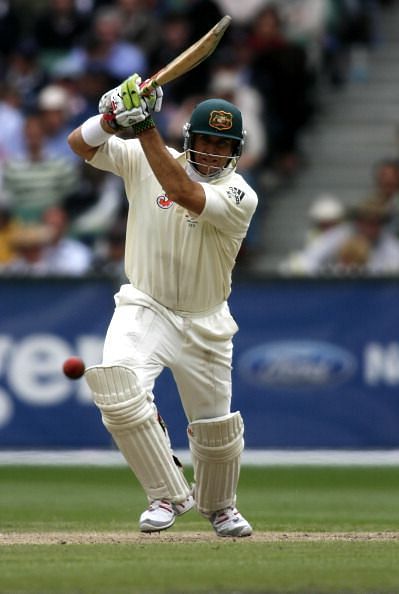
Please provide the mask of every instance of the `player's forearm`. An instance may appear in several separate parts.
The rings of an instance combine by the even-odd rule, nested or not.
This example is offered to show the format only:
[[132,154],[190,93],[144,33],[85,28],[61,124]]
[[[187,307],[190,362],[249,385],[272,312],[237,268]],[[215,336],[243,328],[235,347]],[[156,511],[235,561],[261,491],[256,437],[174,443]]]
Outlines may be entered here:
[[162,139],[157,130],[154,128],[145,131],[139,135],[140,142],[151,168],[169,199],[184,207],[188,210],[197,214],[201,213],[205,204],[205,194],[202,186],[198,183],[192,181],[178,162],[174,159],[166,148]]
[[72,132],[68,137],[68,143],[73,152],[74,152],[79,156],[88,161],[92,159],[100,146],[110,138],[115,132],[103,118],[99,116],[95,116],[88,120],[81,126],[72,131]]

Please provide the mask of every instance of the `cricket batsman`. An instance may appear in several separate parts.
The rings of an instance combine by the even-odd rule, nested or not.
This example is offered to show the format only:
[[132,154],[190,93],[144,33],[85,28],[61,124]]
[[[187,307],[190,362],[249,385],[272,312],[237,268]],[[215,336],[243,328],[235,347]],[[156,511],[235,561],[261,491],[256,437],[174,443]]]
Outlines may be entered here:
[[[71,149],[93,166],[122,177],[129,205],[126,229],[125,268],[129,283],[121,286],[115,297],[115,309],[105,339],[102,363],[88,368],[85,377],[105,425],[145,492],[150,506],[141,514],[139,523],[142,533],[168,529],[178,516],[195,506],[210,522],[217,535],[225,537],[244,537],[253,533],[250,524],[237,510],[236,499],[244,432],[243,420],[239,411],[231,412],[232,339],[238,328],[229,310],[227,300],[231,290],[231,273],[257,204],[257,195],[236,170],[244,142],[242,116],[236,105],[214,98],[198,103],[184,129],[184,151],[180,153],[165,146],[151,114],[161,109],[163,93],[159,86],[144,96],[140,91],[141,77],[135,74],[104,95],[99,101],[99,114],[90,118],[71,133],[68,139]],[[191,489],[174,458],[169,438],[159,419],[153,391],[156,380],[165,367],[171,369],[188,423],[187,431],[196,482]],[[132,138],[120,138],[119,131],[128,131]]]

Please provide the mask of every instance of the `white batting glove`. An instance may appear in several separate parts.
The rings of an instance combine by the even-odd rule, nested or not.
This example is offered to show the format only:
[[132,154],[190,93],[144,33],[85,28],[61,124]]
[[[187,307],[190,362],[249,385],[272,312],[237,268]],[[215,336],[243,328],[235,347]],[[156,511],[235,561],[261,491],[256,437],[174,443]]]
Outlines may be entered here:
[[127,128],[143,121],[149,117],[149,113],[145,102],[139,99],[139,106],[131,109],[126,109],[125,104],[118,91],[112,95],[112,105],[113,119],[119,127]]
[[110,90],[103,94],[99,101],[98,108],[99,113],[102,114],[111,114],[112,112],[112,104],[111,99],[113,94],[117,91],[118,87],[115,88]]
[[[149,87],[142,92],[142,96],[144,100],[145,100],[150,111],[159,112],[161,111],[162,104],[163,98],[163,91],[161,86],[156,85],[155,86],[153,82]],[[147,79],[141,86],[145,88],[146,84],[151,80]]]
[[140,93],[141,76],[134,74],[123,82],[115,91],[111,97],[111,106],[117,125],[121,127],[131,127],[143,121],[150,116],[148,105]]
[[141,78],[138,74],[134,74],[117,87],[105,93],[101,98],[99,102],[99,112],[104,114],[111,127],[120,127],[124,128],[133,127],[150,117],[150,112],[154,111],[159,112],[162,106],[163,92],[161,86],[150,86],[144,89],[144,94],[142,94],[142,88],[147,81],[142,85]]
[[[120,85],[121,93],[126,109],[131,109],[138,106],[138,98],[140,98],[143,106],[143,110],[149,113],[151,111],[159,112],[161,109],[163,97],[163,89],[152,82],[146,89],[146,85],[151,79],[147,79],[143,84],[141,78],[138,74],[133,74]],[[146,103],[144,108],[143,101]]]

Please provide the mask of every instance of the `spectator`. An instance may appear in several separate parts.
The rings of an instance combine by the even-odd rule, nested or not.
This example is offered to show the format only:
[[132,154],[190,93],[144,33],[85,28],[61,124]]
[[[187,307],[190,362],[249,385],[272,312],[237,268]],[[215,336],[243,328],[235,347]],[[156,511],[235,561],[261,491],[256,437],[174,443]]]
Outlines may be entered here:
[[17,159],[9,159],[4,163],[3,174],[4,188],[8,196],[9,205],[12,216],[23,221],[39,222],[43,212],[47,207],[61,202],[65,196],[71,193],[78,181],[76,166],[68,159],[50,157],[45,151],[45,137],[40,114],[31,114],[25,119],[24,132],[25,154]]
[[58,63],[53,75],[54,84],[63,88],[68,95],[68,125],[75,125],[80,122],[83,118],[88,118],[98,113],[98,97],[115,84],[115,79],[111,77],[104,66],[97,64],[89,65],[86,69],[82,70],[69,59],[67,59]]
[[82,161],[80,172],[80,182],[73,192],[64,198],[64,206],[69,214],[71,235],[80,239],[86,244],[93,245],[100,236],[109,230],[117,219],[126,199],[123,184],[119,178],[109,173],[93,169]]
[[320,76],[323,60],[323,42],[326,32],[329,10],[329,0],[297,0],[293,3],[292,0],[282,0],[281,5],[281,10],[286,26],[286,34],[289,39],[301,43],[307,54],[309,64],[314,71],[316,77]]
[[399,233],[399,161],[396,159],[384,159],[374,166],[374,186],[367,200],[374,199],[391,209],[393,214],[396,233]]
[[27,38],[17,44],[14,48],[9,57],[5,74],[5,82],[18,91],[21,98],[21,109],[25,113],[35,107],[38,92],[46,85],[49,79],[40,62],[39,57],[39,49],[36,43],[31,39]]
[[88,18],[76,9],[74,0],[47,0],[46,5],[39,13],[34,22],[33,27],[33,31],[35,39],[40,49],[40,55],[42,63],[44,63],[48,72],[51,73],[53,68],[57,61],[65,57],[66,54],[81,41],[88,30],[89,24]]
[[341,201],[335,196],[328,194],[321,194],[312,204],[309,210],[309,227],[306,236],[306,244],[308,245],[322,234],[343,222],[345,215],[345,210]]
[[68,58],[75,67],[82,72],[90,67],[99,66],[106,69],[109,75],[117,81],[121,81],[129,76],[134,72],[140,72],[144,77],[148,70],[147,57],[140,47],[123,39],[123,20],[117,8],[112,6],[105,6],[95,11],[93,26],[87,38],[71,51]]
[[[171,11],[164,15],[162,22],[162,27],[161,32],[156,49],[152,52],[149,59],[151,72],[156,72],[177,56],[189,46],[191,41],[190,23],[185,13],[178,11]],[[180,103],[193,95],[204,93],[205,80],[198,77],[197,68],[193,74],[188,73],[182,77],[170,82],[164,89],[165,101],[174,106],[180,105]]]
[[[150,72],[157,72],[209,30],[223,15],[215,2],[201,0],[200,2],[194,1],[180,8],[172,8],[173,3],[169,3],[168,9],[162,16],[162,23],[161,32],[156,46],[149,56]],[[164,109],[157,119],[157,124],[164,135],[174,145],[181,142],[181,130],[180,123],[182,119],[186,122],[186,115],[195,104],[205,98],[207,85],[213,56],[212,56],[181,77],[169,83],[164,89],[165,96]],[[224,37],[216,51],[218,52],[224,41]]]
[[[224,15],[221,9],[219,1],[215,0],[192,0],[186,3],[185,11],[189,25],[189,45],[195,42],[209,31]],[[201,63],[192,71],[187,74],[186,79],[186,83],[192,90],[194,94],[200,94],[203,90],[203,86],[204,82],[209,80],[213,63],[222,50],[229,45],[232,27],[229,27],[220,41],[217,49],[211,57]]]
[[23,135],[24,119],[21,110],[21,97],[17,89],[7,84],[0,85],[0,128],[1,132],[0,139],[0,169],[5,159],[14,157],[22,152],[23,144]]
[[259,90],[264,102],[266,133],[269,147],[265,164],[284,176],[296,173],[301,164],[299,140],[301,132],[309,122],[313,113],[312,97],[313,83],[305,49],[299,44],[289,40],[285,34],[279,11],[273,4],[269,4],[259,12],[253,22],[248,42],[253,54],[251,69],[252,73],[252,84]]
[[339,87],[346,83],[350,77],[359,80],[364,80],[367,75],[367,63],[369,50],[375,40],[376,17],[374,0],[330,0],[328,4],[328,14],[324,44],[324,58],[323,67],[328,79],[333,86]]
[[348,29],[347,33],[350,49],[350,66],[349,75],[353,81],[362,82],[368,79],[368,66],[369,54],[377,38],[376,23],[377,5],[375,0],[352,0],[346,3],[348,10]]
[[15,258],[16,254],[15,247],[12,240],[17,224],[12,218],[8,208],[6,206],[0,205],[0,272]]
[[338,274],[347,270],[344,265],[353,265],[356,253],[357,263],[365,273],[373,275],[392,274],[399,274],[399,240],[394,236],[389,227],[391,216],[389,210],[378,202],[373,200],[361,203],[352,209],[348,221],[326,232],[296,255],[295,267],[284,261],[281,272],[314,275],[332,272]]
[[53,206],[45,210],[42,216],[43,223],[47,228],[51,230],[49,242],[45,246],[43,252],[43,259],[47,270],[47,274],[71,276],[82,276],[90,270],[92,259],[92,252],[87,246],[78,240],[68,236],[69,222],[67,211],[61,205]]
[[315,242],[319,242],[322,235],[329,232],[334,228],[340,226],[344,223],[345,215],[345,210],[340,200],[333,195],[327,194],[320,194],[311,205],[308,212],[308,225],[305,231],[304,247],[300,251],[295,251],[288,256],[286,260],[282,263],[281,270],[290,273],[301,272],[303,268],[303,253]]
[[337,272],[341,275],[363,275],[367,274],[367,265],[371,255],[371,243],[369,239],[362,234],[352,235],[346,242],[345,241],[338,251],[337,260],[335,267]]
[[375,165],[373,172],[374,186],[370,198],[373,198],[388,206],[393,206],[393,204],[399,201],[399,161],[396,159],[384,159]]
[[306,46],[312,46],[316,40],[320,41],[322,38],[329,10],[328,7],[328,1],[322,0],[301,0],[294,2],[290,0],[282,0],[281,5],[281,12],[286,23],[287,35],[292,39],[294,39],[302,43]]
[[95,65],[89,66],[81,73],[77,76],[75,93],[77,98],[81,100],[81,108],[74,113],[74,123],[81,121],[81,117],[90,117],[98,113],[98,97],[102,95],[107,89],[111,88],[115,81],[103,66]]
[[393,158],[391,159],[387,158],[376,163],[373,169],[373,186],[367,200],[375,200],[388,208],[392,216],[392,228],[395,234],[399,236],[399,161]]
[[21,33],[21,24],[18,12],[15,9],[12,5],[11,0],[2,0],[0,7],[0,71],[4,70],[4,64],[3,60],[8,58],[15,46],[16,42],[18,43]]
[[68,218],[66,210],[59,206],[48,208],[43,214],[43,223],[14,224],[11,230],[9,239],[13,257],[1,267],[1,273],[34,276],[82,276],[90,270],[92,258],[92,253],[87,246],[76,240],[68,237]]
[[22,276],[42,276],[48,274],[48,269],[43,255],[46,244],[50,241],[51,231],[47,226],[37,223],[31,224],[24,224],[16,226],[12,233],[10,241],[13,249],[15,253],[15,257],[2,268],[2,274]]
[[123,24],[122,29],[122,37],[127,41],[141,48],[141,49],[147,56],[155,49],[161,35],[162,26],[160,20],[155,14],[153,8],[148,1],[142,0],[116,0],[116,5],[122,17]]
[[61,85],[55,84],[50,84],[41,90],[38,96],[38,108],[40,112],[43,129],[45,137],[44,148],[47,154],[52,157],[62,157],[66,159],[73,159],[76,163],[76,159],[71,157],[69,147],[66,140],[67,136],[73,128],[73,124],[71,123],[70,100],[69,94]]
[[218,2],[224,14],[230,14],[235,22],[240,26],[249,26],[261,7],[265,6],[265,0],[246,0],[245,3],[234,0],[219,0]]
[[[84,15],[90,17],[93,11],[99,8],[110,4],[110,0],[75,0],[75,4],[78,11]],[[151,0],[147,0],[150,2]]]

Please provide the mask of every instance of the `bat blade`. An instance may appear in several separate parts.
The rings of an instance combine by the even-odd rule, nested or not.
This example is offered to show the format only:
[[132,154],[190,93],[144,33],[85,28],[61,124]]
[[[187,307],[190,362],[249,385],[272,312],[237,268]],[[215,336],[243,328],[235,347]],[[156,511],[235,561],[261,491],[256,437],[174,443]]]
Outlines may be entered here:
[[217,23],[202,37],[179,55],[147,80],[143,84],[141,88],[144,95],[147,90],[160,85],[163,85],[176,79],[193,69],[213,53],[231,22],[231,16],[226,15]]

